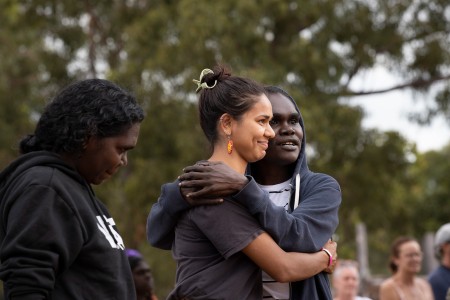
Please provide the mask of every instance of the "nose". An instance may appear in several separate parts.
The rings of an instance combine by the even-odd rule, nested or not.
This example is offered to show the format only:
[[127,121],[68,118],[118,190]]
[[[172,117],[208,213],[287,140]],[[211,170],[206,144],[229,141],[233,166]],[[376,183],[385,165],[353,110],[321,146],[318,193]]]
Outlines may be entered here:
[[295,134],[295,129],[289,124],[285,123],[280,129],[280,134],[285,135],[291,135]]
[[122,154],[121,159],[121,165],[123,166],[127,166],[128,162],[127,155],[127,153],[123,153],[125,154]]
[[275,136],[275,132],[274,131],[270,125],[268,125],[266,129],[265,134],[269,139],[274,137]]

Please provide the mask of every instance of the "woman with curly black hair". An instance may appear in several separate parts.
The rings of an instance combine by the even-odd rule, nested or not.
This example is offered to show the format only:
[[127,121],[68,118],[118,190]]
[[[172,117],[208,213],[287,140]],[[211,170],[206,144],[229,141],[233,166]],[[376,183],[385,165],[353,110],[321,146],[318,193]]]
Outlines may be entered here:
[[143,111],[131,94],[109,81],[97,79],[90,79],[74,83],[63,89],[46,107],[38,122],[34,133],[27,136],[20,143],[21,155],[0,173],[0,278],[4,283],[5,299],[135,299],[133,280],[123,242],[106,207],[94,194],[90,184],[98,185],[113,175],[122,167],[127,165],[127,152],[135,147],[138,139],[140,124],[144,118]]

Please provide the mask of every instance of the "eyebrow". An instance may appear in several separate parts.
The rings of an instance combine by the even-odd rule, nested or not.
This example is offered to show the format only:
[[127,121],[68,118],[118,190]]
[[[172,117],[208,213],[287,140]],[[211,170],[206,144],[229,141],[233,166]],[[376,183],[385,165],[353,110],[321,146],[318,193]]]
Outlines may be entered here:
[[[289,114],[289,117],[294,117],[299,118],[300,116],[300,114],[296,112],[292,112],[294,113]],[[274,111],[273,115],[274,117],[276,116],[278,117],[284,115],[280,113],[275,113]]]
[[261,116],[260,114],[260,117],[264,117],[265,119],[269,119],[273,116],[267,115],[262,114]]
[[134,149],[136,146],[128,144],[127,144],[120,146],[119,144],[119,148],[121,148],[127,151]]

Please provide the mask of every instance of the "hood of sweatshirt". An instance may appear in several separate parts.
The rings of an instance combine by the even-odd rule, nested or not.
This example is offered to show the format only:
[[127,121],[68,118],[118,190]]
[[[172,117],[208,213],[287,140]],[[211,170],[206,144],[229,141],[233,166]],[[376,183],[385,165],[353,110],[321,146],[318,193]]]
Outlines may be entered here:
[[[293,98],[285,91],[278,87],[276,87],[284,92],[284,96],[288,98],[292,103],[299,114],[299,123],[302,128],[303,132],[303,138],[301,142],[301,148],[300,152],[296,161],[296,165],[293,172],[290,184],[295,192],[291,196],[290,207],[291,211],[295,209],[299,204],[302,195],[307,189],[306,182],[304,185],[303,179],[309,178],[313,175],[324,175],[311,172],[308,167],[306,151],[306,131],[303,118],[300,110],[297,104]],[[251,165],[247,170],[247,174],[251,175]]]
[[82,184],[87,185],[84,179],[71,167],[62,160],[60,156],[55,153],[50,152],[46,151],[38,151],[34,152],[31,152],[20,156],[15,160],[0,173],[0,203],[7,192],[11,182],[12,182],[19,176],[24,172],[35,166],[47,166],[58,169],[66,174],[75,180]]
[[[99,201],[96,197],[92,188],[84,178],[72,167],[63,161],[59,155],[55,153],[47,151],[35,151],[20,156],[15,160],[0,173],[0,208],[10,192],[10,189],[14,189],[14,181],[26,171],[36,166],[51,167],[57,169],[85,187],[89,194],[89,197],[92,204],[98,215],[105,219],[103,210],[100,207]],[[111,233],[109,226],[106,227],[106,228],[114,240],[118,244],[114,234]]]

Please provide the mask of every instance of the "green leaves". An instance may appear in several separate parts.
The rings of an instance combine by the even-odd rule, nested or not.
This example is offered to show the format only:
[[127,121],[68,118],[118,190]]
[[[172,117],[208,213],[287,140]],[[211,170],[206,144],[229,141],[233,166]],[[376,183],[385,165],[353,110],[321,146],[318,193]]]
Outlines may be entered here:
[[[22,135],[30,132],[44,104],[63,86],[76,79],[91,77],[106,77],[133,91],[146,110],[147,116],[142,125],[138,147],[130,153],[130,166],[111,181],[97,188],[98,192],[110,208],[128,245],[145,248],[146,244],[143,226],[150,207],[157,199],[161,184],[175,179],[183,167],[207,156],[208,146],[198,125],[195,88],[192,79],[197,79],[201,70],[222,62],[229,65],[234,74],[250,77],[269,85],[281,85],[297,100],[305,120],[311,169],[333,175],[340,182],[343,192],[339,233],[343,253],[354,255],[354,227],[356,222],[365,221],[374,244],[381,238],[387,242],[397,234],[411,233],[418,237],[426,230],[434,230],[437,223],[448,221],[445,202],[450,192],[445,186],[447,153],[421,154],[398,133],[361,129],[363,114],[360,108],[344,105],[341,98],[368,92],[352,90],[352,80],[366,70],[382,64],[402,80],[394,89],[407,88],[420,93],[424,100],[432,86],[435,99],[427,99],[429,110],[422,115],[429,119],[441,114],[450,119],[449,101],[450,80],[450,50],[448,36],[450,21],[445,14],[450,4],[444,0],[416,1],[405,0],[383,1],[328,0],[286,1],[264,0],[197,1],[191,0],[169,1],[32,1],[2,0],[0,4],[0,57],[0,125],[2,129],[0,140],[0,165],[5,166],[17,153],[15,145]],[[372,255],[378,263],[386,249],[374,246],[378,251]],[[423,213],[421,225],[416,222],[419,213]],[[382,221],[388,229],[379,228]]]

